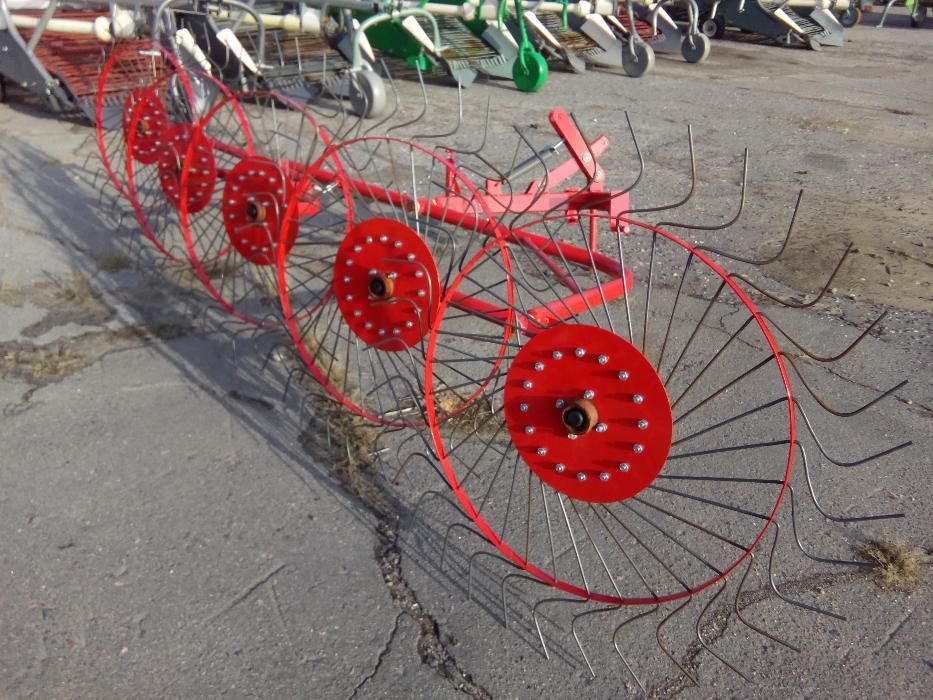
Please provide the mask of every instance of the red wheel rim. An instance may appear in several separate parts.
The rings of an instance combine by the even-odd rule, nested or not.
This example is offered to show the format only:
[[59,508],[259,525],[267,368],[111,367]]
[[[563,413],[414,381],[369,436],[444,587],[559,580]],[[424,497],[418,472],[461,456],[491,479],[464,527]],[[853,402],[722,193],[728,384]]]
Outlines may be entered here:
[[[775,518],[789,479],[794,455],[795,427],[791,388],[776,341],[752,301],[722,268],[694,247],[666,231],[633,221],[613,221],[600,215],[583,215],[578,223],[555,216],[523,227],[564,242],[567,229],[579,228],[581,245],[589,238],[589,224],[595,220],[614,231],[630,223],[633,233],[616,237],[620,266],[631,266],[656,282],[644,314],[673,298],[670,320],[655,336],[647,320],[640,350],[661,351],[657,364],[671,371],[665,382],[677,381],[670,405],[674,408],[674,448],[657,479],[644,486],[615,493],[621,500],[607,504],[599,492],[608,487],[604,481],[594,485],[592,476],[610,471],[607,464],[584,465],[586,480],[558,490],[537,475],[546,465],[555,478],[554,462],[537,465],[538,452],[529,450],[533,437],[541,437],[539,425],[521,418],[537,410],[529,400],[528,413],[520,411],[518,388],[538,374],[533,363],[517,367],[514,357],[503,363],[504,405],[532,465],[527,465],[521,452],[488,439],[470,444],[471,435],[457,435],[438,413],[432,385],[434,350],[458,287],[452,284],[438,308],[438,320],[427,342],[426,397],[429,428],[447,480],[468,516],[492,545],[516,565],[543,582],[575,596],[616,605],[652,604],[688,597],[722,580],[753,551]],[[701,332],[676,327],[675,315],[697,303],[682,290],[704,280],[719,285],[709,307],[723,299],[741,310],[744,320],[727,342],[705,346],[702,361],[694,367],[688,350]],[[585,336],[570,327],[558,342],[575,348],[582,336],[596,349],[605,342],[602,318],[628,318],[631,346],[638,340],[639,324],[632,321],[645,297],[636,284],[632,291],[581,310],[564,320],[527,328],[518,359],[533,343],[570,324],[584,323],[600,330]],[[768,370],[762,385],[779,396],[762,410],[745,411],[743,406],[753,395],[736,383],[762,374],[762,367]],[[756,428],[749,421],[764,423],[781,438],[684,451],[685,447],[715,439],[740,440],[742,432]],[[677,251],[691,277],[687,285],[672,272],[663,275],[674,282],[669,289],[660,288],[659,260],[666,260]],[[631,447],[638,422],[623,430],[616,463],[633,465]],[[727,361],[731,352],[765,358],[742,373]],[[522,264],[529,256],[528,248],[513,231],[507,251]],[[733,471],[681,471],[703,469],[723,455],[738,457]],[[595,397],[615,392],[609,373],[594,383]],[[569,374],[563,391],[577,392],[595,373],[577,382],[578,373]],[[521,306],[514,317],[532,324],[539,316],[529,306]],[[728,499],[743,489],[756,491],[746,504],[734,505]],[[660,426],[663,447],[664,411],[658,416],[645,415],[649,427]],[[517,300],[527,294],[523,277],[512,275]],[[498,435],[496,424],[507,430],[504,417],[485,427],[486,434]],[[694,404],[696,387],[718,389]],[[724,421],[709,418],[721,409],[736,412]],[[679,376],[686,355],[690,376]],[[639,268],[637,249],[650,261]],[[545,416],[553,427],[560,414]],[[522,489],[527,480],[527,515]],[[598,286],[603,297],[608,287],[605,280]],[[592,370],[603,369],[597,354]],[[529,436],[522,431],[525,425],[535,428]],[[619,413],[637,421],[638,413]],[[539,349],[553,351],[546,341]],[[774,418],[774,409],[788,418]],[[619,344],[612,351],[624,355]],[[610,481],[623,474],[610,473]]]

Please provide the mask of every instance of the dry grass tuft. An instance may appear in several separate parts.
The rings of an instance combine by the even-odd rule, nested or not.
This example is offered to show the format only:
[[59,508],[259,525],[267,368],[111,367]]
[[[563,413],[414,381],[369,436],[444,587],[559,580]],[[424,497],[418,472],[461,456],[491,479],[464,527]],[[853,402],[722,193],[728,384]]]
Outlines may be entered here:
[[923,552],[917,548],[911,548],[901,542],[889,542],[878,540],[873,540],[859,544],[856,548],[857,555],[864,560],[878,564],[873,573],[875,581],[879,587],[889,590],[910,592],[916,589],[923,580],[922,565],[926,562]]
[[108,254],[97,258],[95,264],[99,270],[107,272],[114,272],[126,269],[130,267],[132,263],[131,259],[127,256],[122,254]]
[[0,359],[0,374],[20,377],[31,383],[42,385],[62,379],[83,369],[91,363],[87,356],[71,351],[65,344],[54,348],[25,348],[5,353]]

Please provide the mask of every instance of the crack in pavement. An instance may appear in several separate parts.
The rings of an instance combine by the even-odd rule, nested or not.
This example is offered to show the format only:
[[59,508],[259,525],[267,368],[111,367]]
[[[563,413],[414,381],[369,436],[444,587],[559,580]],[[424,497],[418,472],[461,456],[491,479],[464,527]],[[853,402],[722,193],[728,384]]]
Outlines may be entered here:
[[378,654],[372,671],[363,678],[354,688],[348,699],[349,700],[354,700],[362,687],[376,676],[385,658],[390,650],[392,644],[399,630],[399,623],[402,617],[407,613],[400,611],[396,616],[392,627],[383,647]]

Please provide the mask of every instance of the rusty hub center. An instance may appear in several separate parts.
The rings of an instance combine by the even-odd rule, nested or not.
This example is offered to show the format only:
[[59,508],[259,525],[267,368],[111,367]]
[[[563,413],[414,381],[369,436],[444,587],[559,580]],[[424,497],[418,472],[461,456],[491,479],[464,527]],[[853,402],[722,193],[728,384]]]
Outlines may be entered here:
[[633,345],[606,329],[565,323],[539,333],[530,339],[517,354],[507,374],[504,398],[504,414],[513,444],[527,465],[542,481],[569,497],[590,502],[616,502],[632,497],[652,483],[662,469],[672,444],[673,424],[669,401],[663,383],[649,361]]
[[361,222],[351,229],[339,247],[334,266],[333,294],[344,319],[354,334],[366,343],[380,350],[398,352],[417,345],[429,331],[441,292],[437,268],[427,244],[413,229],[393,219],[373,218]]

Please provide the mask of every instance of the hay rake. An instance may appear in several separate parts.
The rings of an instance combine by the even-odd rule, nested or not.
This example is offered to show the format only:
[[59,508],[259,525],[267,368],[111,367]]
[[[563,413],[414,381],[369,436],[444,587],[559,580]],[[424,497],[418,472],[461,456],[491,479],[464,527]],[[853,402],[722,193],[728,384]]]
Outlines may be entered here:
[[[822,399],[813,379],[814,365],[844,361],[881,321],[879,317],[849,346],[817,353],[785,332],[794,310],[814,307],[830,288],[841,261],[821,290],[802,302],[774,294],[751,273],[779,261],[792,234],[797,207],[776,252],[761,260],[690,241],[694,231],[721,231],[737,223],[745,205],[745,175],[739,212],[725,225],[679,224],[670,212],[690,202],[696,169],[690,139],[691,185],[688,195],[671,206],[635,208],[628,188],[608,189],[600,158],[609,142],[587,139],[571,115],[556,110],[550,116],[560,144],[532,152],[525,162],[500,168],[492,154],[440,145],[435,152],[411,137],[352,135],[353,127],[325,128],[328,116],[269,91],[223,94],[195,120],[154,119],[149,94],[167,95],[165,85],[197,83],[187,69],[183,81],[159,76],[133,102],[124,146],[131,190],[144,213],[160,206],[179,218],[172,251],[182,243],[207,289],[238,319],[288,330],[300,360],[331,400],[382,429],[387,440],[407,433],[427,446],[420,454],[438,470],[464,518],[512,571],[501,581],[505,620],[510,619],[508,586],[527,580],[556,591],[529,608],[546,655],[545,607],[576,600],[570,629],[587,665],[596,673],[579,629],[596,617],[613,620],[612,642],[626,670],[644,691],[646,684],[625,642],[637,621],[653,617],[660,649],[694,681],[664,644],[662,633],[691,602],[705,603],[697,618],[698,641],[732,670],[741,670],[698,632],[710,607],[733,585],[737,617],[754,632],[794,647],[742,614],[742,593],[760,551],[768,562],[768,582],[786,605],[833,617],[839,613],[782,591],[774,571],[780,527],[790,524],[801,553],[824,564],[859,565],[806,550],[793,511],[793,487],[802,485],[816,513],[829,521],[847,523],[899,518],[902,514],[838,515],[819,498],[826,464],[855,470],[908,447],[907,441],[864,456],[838,456],[815,410],[842,421],[856,420],[903,383],[860,405],[838,407]],[[138,144],[154,136],[156,123],[163,134],[185,123],[185,137],[160,169]],[[432,489],[407,467],[417,498]],[[282,313],[269,321],[269,301],[277,296]],[[668,222],[645,223],[643,215],[663,216]]]

